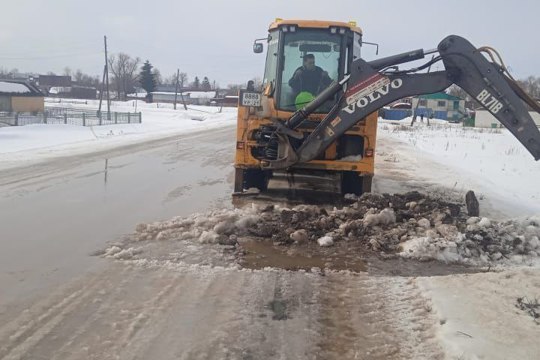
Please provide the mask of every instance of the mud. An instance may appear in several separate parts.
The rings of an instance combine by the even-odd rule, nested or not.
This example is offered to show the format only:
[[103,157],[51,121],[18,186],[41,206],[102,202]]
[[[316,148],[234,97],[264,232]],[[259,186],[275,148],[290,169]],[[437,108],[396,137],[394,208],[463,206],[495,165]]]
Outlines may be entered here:
[[243,267],[251,269],[263,269],[269,267],[278,268],[288,270],[299,270],[312,271],[313,269],[346,270],[353,272],[363,272],[367,271],[367,264],[361,254],[356,253],[352,254],[341,249],[331,249],[334,251],[323,251],[313,246],[304,248],[296,247],[277,246],[268,241],[248,240],[239,242],[239,264]]

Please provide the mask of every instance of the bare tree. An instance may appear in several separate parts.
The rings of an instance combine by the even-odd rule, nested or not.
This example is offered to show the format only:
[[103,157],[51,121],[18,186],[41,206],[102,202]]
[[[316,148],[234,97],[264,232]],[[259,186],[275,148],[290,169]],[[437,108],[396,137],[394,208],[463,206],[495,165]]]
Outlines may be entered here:
[[228,84],[227,87],[226,94],[229,95],[238,95],[240,89],[241,89],[246,86],[245,85],[239,84]]
[[[187,87],[188,81],[188,76],[185,72],[181,72],[180,71],[178,80],[179,84],[179,88],[185,88],[186,85]],[[167,77],[163,80],[163,84],[171,85],[175,85],[177,81],[177,74],[175,73]]]
[[154,76],[155,83],[158,84],[162,84],[163,82],[163,78],[160,71],[156,68],[154,67],[152,72]]
[[127,54],[123,53],[120,53],[116,55],[111,55],[108,60],[109,62],[109,68],[113,76],[112,81],[117,90],[118,96],[121,100],[125,100],[127,93],[134,91],[134,87],[137,80],[137,71],[141,61],[140,58],[133,58]]
[[464,100],[468,101],[470,100],[470,96],[461,88],[458,86],[454,84],[448,88],[447,93],[450,95],[458,97]]
[[525,79],[521,80],[517,80],[519,84],[525,92],[530,96],[536,99],[540,98],[540,78],[534,77],[535,76],[530,76]]
[[179,84],[179,86],[182,90],[188,83],[188,77],[187,73],[181,72],[180,71],[178,80]]
[[255,77],[251,80],[254,82],[254,88],[257,90],[262,90],[262,79],[259,77]]
[[18,72],[17,69],[8,70],[7,68],[2,68],[4,67],[0,68],[0,78],[6,79],[10,79],[14,77],[14,73]]
[[94,87],[98,88],[100,84],[100,81],[99,76],[94,76],[83,73],[80,69],[78,69],[73,73],[71,74],[72,78],[72,81],[81,86]]

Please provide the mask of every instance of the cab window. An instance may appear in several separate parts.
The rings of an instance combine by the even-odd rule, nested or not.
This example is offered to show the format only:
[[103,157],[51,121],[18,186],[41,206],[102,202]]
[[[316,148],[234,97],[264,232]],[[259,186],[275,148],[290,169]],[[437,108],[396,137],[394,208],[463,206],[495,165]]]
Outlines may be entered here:
[[[278,108],[282,110],[294,111],[300,108],[321,92],[333,81],[338,81],[342,37],[337,34],[332,34],[327,30],[312,29],[308,30],[298,29],[294,32],[284,33],[283,62],[281,69],[281,85],[278,102]],[[329,101],[320,107],[317,112],[328,112],[332,105],[333,101]]]

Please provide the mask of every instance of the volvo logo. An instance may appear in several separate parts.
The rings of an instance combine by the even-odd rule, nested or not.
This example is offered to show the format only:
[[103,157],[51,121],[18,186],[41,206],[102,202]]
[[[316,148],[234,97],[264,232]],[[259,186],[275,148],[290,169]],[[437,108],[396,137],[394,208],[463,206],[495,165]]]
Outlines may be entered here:
[[[397,78],[384,85],[368,94],[364,96],[360,96],[356,101],[350,103],[345,107],[342,110],[350,114],[354,113],[357,108],[362,108],[388,94],[391,89],[397,89],[401,87],[403,83],[402,79]],[[349,99],[354,97],[357,93],[362,93],[363,88],[356,93],[350,96]]]

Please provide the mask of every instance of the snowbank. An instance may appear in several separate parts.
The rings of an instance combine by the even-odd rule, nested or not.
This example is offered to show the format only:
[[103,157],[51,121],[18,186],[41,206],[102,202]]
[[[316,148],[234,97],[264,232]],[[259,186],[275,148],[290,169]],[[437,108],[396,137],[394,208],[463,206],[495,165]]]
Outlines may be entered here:
[[[21,161],[41,160],[55,157],[93,152],[169,136],[183,134],[195,131],[210,129],[236,124],[237,108],[223,108],[222,113],[218,112],[219,108],[213,107],[192,106],[186,111],[180,106],[177,111],[172,108],[172,104],[149,104],[133,101],[126,102],[114,102],[111,111],[131,112],[135,111],[142,113],[142,124],[124,124],[88,127],[68,125],[31,125],[16,127],[0,127],[0,167],[6,168],[20,165]],[[50,105],[83,110],[96,110],[98,106],[98,101],[88,101],[88,104],[72,103],[55,103]]]
[[516,219],[499,222],[485,218],[470,217],[467,221],[466,226],[460,231],[455,227],[441,225],[426,233],[426,236],[415,237],[402,243],[400,255],[404,257],[425,260],[433,259],[446,262],[457,262],[475,265],[506,264],[523,265],[537,263],[540,252],[540,216],[533,216],[520,219]]

